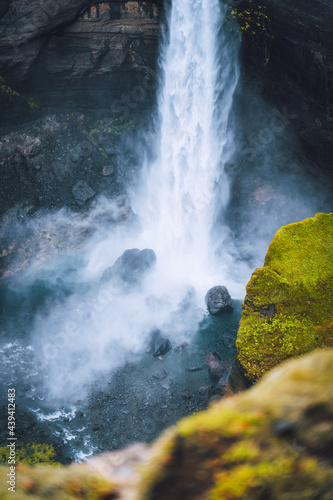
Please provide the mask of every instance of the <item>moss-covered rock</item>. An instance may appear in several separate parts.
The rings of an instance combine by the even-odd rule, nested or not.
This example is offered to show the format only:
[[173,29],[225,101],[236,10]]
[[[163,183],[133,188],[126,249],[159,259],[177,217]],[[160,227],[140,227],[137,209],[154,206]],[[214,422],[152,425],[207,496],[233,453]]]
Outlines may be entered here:
[[[16,447],[15,454],[15,459],[18,464],[39,465],[48,465],[54,467],[60,467],[60,463],[54,460],[56,453],[53,446],[47,444],[31,443],[25,444],[19,443]],[[2,446],[4,447],[0,447],[0,465],[7,464],[9,454],[9,450],[7,446]]]
[[201,500],[268,499],[272,500],[333,499],[333,350],[327,350],[317,351],[301,359],[291,361],[276,369],[250,390],[215,404],[210,409],[183,420],[165,434],[155,445],[155,453],[144,472],[140,500]]
[[[18,500],[28,499],[33,500],[40,500],[44,499],[55,500],[75,500],[80,499],[103,500],[111,500],[116,498],[112,484],[101,476],[98,472],[88,471],[78,466],[70,467],[53,468],[46,466],[33,467],[28,465],[17,465],[15,472],[15,486],[7,484],[9,468],[5,466],[0,466],[0,498],[4,500],[8,500],[14,497]],[[15,490],[8,490],[11,486]]]
[[333,346],[333,214],[318,214],[314,217],[283,227],[277,232],[267,252],[264,266],[254,272],[247,286],[247,294],[243,304],[243,312],[237,337],[238,360],[249,380],[254,381],[285,359],[301,355],[320,347]]

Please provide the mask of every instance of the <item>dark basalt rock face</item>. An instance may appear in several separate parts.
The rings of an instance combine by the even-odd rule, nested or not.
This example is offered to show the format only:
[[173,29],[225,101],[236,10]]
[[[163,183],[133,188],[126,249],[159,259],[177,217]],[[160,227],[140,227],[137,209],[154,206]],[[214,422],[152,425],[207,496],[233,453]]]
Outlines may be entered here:
[[266,0],[259,4],[250,0],[240,0],[234,9],[243,34],[242,61],[246,86],[251,86],[272,106],[279,110],[287,126],[291,121],[299,140],[300,154],[304,155],[310,167],[332,176],[333,134],[332,128],[333,112],[333,33],[332,28],[333,4],[327,0]]
[[[112,110],[125,118],[150,104],[154,99],[153,91],[156,87],[156,64],[160,27],[159,23],[162,6],[151,2],[103,2],[97,3],[91,0],[60,0],[56,1],[34,0],[21,0],[17,2],[7,2],[7,8],[1,7],[0,34],[0,74],[11,88],[24,97],[36,99],[41,109],[58,107],[94,109],[98,108]],[[2,120],[12,123],[24,116],[23,102],[16,96],[1,93]],[[39,113],[35,108],[31,114],[31,105],[26,107],[26,117]]]

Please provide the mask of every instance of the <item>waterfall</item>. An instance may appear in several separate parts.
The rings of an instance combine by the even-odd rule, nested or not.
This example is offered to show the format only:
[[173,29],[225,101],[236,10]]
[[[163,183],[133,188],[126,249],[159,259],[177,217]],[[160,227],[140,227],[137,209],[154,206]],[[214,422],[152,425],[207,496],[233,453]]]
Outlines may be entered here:
[[194,0],[188,1],[174,0],[169,15],[168,41],[163,49],[162,62],[163,84],[159,94],[160,137],[157,158],[145,171],[142,191],[134,203],[144,222],[148,245],[155,249],[165,266],[167,261],[168,273],[182,274],[182,279],[186,279],[186,274],[196,274],[201,284],[207,282],[208,264],[214,260],[214,245],[211,237],[215,213],[226,205],[228,200],[228,184],[223,167],[230,157],[232,149],[232,136],[228,129],[228,122],[238,75],[237,55],[238,43],[230,43],[223,28],[227,7],[216,0]]
[[[163,81],[159,94],[159,124],[149,142],[157,147],[155,159],[143,167],[142,182],[131,195],[132,207],[141,222],[112,228],[106,237],[97,238],[89,249],[88,263],[81,278],[91,283],[86,292],[71,295],[66,301],[52,308],[50,314],[37,318],[34,332],[36,349],[43,354],[44,369],[48,376],[50,391],[57,396],[77,397],[99,375],[123,365],[134,356],[142,354],[151,332],[158,327],[174,346],[191,340],[198,330],[206,310],[204,299],[207,290],[214,285],[226,285],[234,299],[244,295],[244,280],[239,284],[228,275],[231,260],[224,246],[222,261],[215,258],[216,238],[212,231],[217,214],[228,202],[228,185],[223,166],[231,157],[233,141],[229,121],[238,75],[237,53],[239,40],[237,32],[235,39],[226,35],[224,23],[227,8],[215,0],[175,0],[170,10],[168,35],[162,51],[162,67]],[[112,288],[100,289],[100,278],[106,268],[114,263],[125,250],[134,248],[155,250],[157,260],[155,268],[146,275],[140,289],[127,293]],[[218,224],[220,241],[227,233],[227,228]]]

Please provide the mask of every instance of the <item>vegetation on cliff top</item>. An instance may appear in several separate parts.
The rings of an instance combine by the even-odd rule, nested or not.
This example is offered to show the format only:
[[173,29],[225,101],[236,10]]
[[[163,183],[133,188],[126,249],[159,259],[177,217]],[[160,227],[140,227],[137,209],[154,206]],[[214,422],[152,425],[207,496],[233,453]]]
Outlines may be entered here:
[[254,272],[247,286],[247,294],[243,304],[243,312],[237,337],[238,359],[249,379],[253,381],[259,378],[268,370],[288,358],[302,355],[318,347],[333,346],[333,214],[317,214],[315,217],[283,227],[277,232],[268,250],[263,268]]

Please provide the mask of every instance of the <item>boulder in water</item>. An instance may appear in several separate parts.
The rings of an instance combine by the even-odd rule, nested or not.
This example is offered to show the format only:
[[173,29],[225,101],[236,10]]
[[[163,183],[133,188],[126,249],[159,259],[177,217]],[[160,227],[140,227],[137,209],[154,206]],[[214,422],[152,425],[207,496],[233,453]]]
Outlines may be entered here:
[[230,294],[225,286],[215,286],[208,291],[205,297],[205,301],[207,306],[210,313],[214,315],[226,310],[230,310],[233,306],[232,305],[232,300]]
[[205,359],[208,366],[208,372],[211,379],[215,381],[219,381],[223,374],[223,368],[222,364],[221,359],[218,354],[214,351],[213,351],[208,354],[207,355]]
[[138,250],[140,249],[129,249],[124,252],[116,261],[112,266],[107,268],[104,272],[101,279],[101,283],[111,282],[119,286],[122,286],[128,288],[134,288],[140,285],[145,275],[154,265],[156,261],[156,256],[154,251],[150,249]]
[[159,329],[154,329],[151,333],[151,338],[149,346],[149,350],[148,352],[152,354],[154,357],[158,357],[163,355],[170,351],[172,347],[170,340],[165,337],[163,337]]

